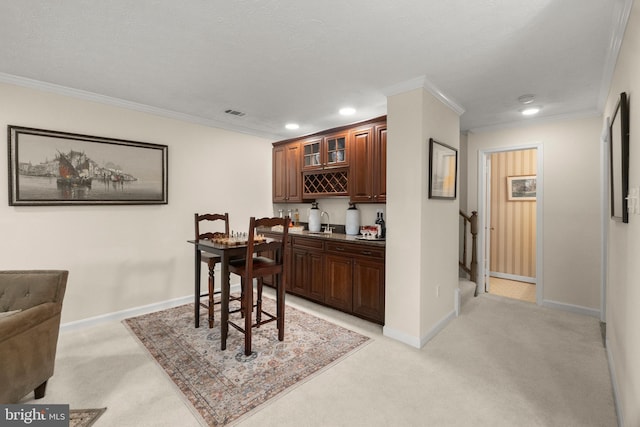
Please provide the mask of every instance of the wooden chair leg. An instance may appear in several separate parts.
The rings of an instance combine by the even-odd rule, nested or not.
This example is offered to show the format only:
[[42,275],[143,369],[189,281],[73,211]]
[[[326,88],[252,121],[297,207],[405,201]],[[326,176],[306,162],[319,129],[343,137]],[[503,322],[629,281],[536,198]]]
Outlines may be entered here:
[[256,323],[258,324],[258,328],[261,321],[262,307],[262,297],[263,283],[263,279],[264,278],[260,277],[257,280],[257,298]]
[[283,342],[284,338],[284,329],[285,321],[284,323],[285,309],[285,297],[284,284],[281,278],[282,277],[278,277],[276,284],[277,299],[276,303],[277,305],[277,309],[276,313],[277,317],[278,340]]
[[241,305],[240,307],[241,317],[244,318],[245,316],[245,289],[245,280],[243,276],[241,279],[241,294],[240,301]]
[[34,395],[35,399],[40,399],[44,397],[45,395],[46,388],[47,384],[47,381],[45,381],[36,388],[34,390]]
[[215,286],[214,279],[214,266],[210,266],[209,270],[208,287],[208,316],[209,328],[213,328],[214,320],[214,290]]

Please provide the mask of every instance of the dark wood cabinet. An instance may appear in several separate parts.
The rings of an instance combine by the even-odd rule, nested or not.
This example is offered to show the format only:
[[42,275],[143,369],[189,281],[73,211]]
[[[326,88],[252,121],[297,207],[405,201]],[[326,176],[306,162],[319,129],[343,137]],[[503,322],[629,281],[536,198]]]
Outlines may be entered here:
[[302,141],[302,169],[306,171],[336,167],[343,167],[348,165],[348,138],[349,134],[347,130],[335,133],[319,136],[312,137]]
[[291,248],[291,274],[289,282],[290,286],[289,291],[295,294],[317,302],[324,302],[324,241],[317,239],[307,239],[300,237],[293,237]]
[[351,156],[349,187],[350,200],[355,203],[386,203],[386,123],[377,123],[351,130],[349,145]]
[[326,270],[325,303],[334,307],[380,324],[384,323],[385,262],[384,248],[357,244],[333,242],[326,242]]
[[351,259],[340,256],[328,254],[326,257],[326,275],[325,298],[326,304],[337,309],[348,312],[352,311],[353,292],[352,289],[353,263]]
[[290,142],[290,143],[274,146],[272,155],[273,169],[272,199],[274,203],[285,203],[302,202],[301,152],[300,143],[296,142]]

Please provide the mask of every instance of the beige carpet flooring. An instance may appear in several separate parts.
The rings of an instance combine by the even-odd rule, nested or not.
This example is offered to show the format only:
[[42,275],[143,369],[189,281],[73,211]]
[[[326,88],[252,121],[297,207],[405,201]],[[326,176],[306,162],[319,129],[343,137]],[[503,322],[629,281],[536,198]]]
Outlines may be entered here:
[[[372,342],[359,351],[280,397],[241,422],[240,426],[504,426],[613,427],[617,425],[609,374],[598,319],[550,309],[487,294],[465,300],[461,314],[423,348],[416,349],[383,336],[381,327],[293,297],[288,297],[289,304],[371,337]],[[109,407],[94,426],[197,426],[198,422],[182,395],[119,320],[81,331],[63,333],[60,338],[55,375],[50,381],[45,398],[37,403],[67,403],[76,408]]]
[[489,288],[489,293],[492,294],[523,301],[535,303],[536,301],[536,288],[535,284],[500,278],[494,277],[490,277],[489,280],[490,285]]

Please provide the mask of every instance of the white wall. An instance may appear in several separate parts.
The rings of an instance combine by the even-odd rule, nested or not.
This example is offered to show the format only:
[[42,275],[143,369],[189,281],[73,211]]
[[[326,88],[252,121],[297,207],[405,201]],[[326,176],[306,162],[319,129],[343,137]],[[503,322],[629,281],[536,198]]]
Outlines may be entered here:
[[[637,258],[640,253],[640,217],[631,214],[628,225],[609,220],[608,232],[609,236],[609,247],[607,271],[608,275],[606,299],[607,345],[620,417],[625,426],[640,426],[640,309],[640,263]],[[635,2],[630,15],[617,63],[604,114],[605,119],[611,116],[621,92],[626,92],[630,99],[630,187],[640,187],[640,96],[640,15],[640,4]]]
[[[271,144],[267,140],[252,136],[188,123],[46,92],[0,83],[0,128],[16,125],[169,145],[169,204],[146,206],[78,206],[8,207],[8,173],[0,173],[0,224],[0,269],[68,269],[70,273],[62,314],[63,323],[193,294],[193,247],[186,241],[193,238],[193,213],[198,212],[230,212],[231,229],[246,230],[250,216],[271,215]],[[0,165],[7,165],[7,149],[0,151]],[[6,130],[1,138],[6,141]]]
[[537,262],[543,262],[543,298],[545,303],[559,304],[588,313],[597,314],[600,309],[601,269],[601,240],[600,147],[601,119],[597,117],[547,122],[535,125],[478,133],[468,133],[468,210],[478,210],[478,158],[480,150],[501,149],[536,144],[541,144],[543,153],[543,258]]
[[454,147],[459,148],[459,117],[454,111],[423,89],[419,88],[388,97],[387,117],[389,146],[394,148],[387,151],[387,197],[388,227],[386,259],[386,312],[384,334],[419,348],[431,337],[453,312],[454,292],[458,283],[458,200],[438,200],[428,199],[428,141],[431,137]]

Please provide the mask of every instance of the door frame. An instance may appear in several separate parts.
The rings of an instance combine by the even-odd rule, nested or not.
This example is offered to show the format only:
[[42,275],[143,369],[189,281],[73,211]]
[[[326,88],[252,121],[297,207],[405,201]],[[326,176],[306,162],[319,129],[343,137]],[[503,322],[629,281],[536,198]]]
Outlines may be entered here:
[[544,299],[543,262],[543,230],[544,184],[543,143],[533,143],[524,145],[496,148],[482,149],[478,151],[478,219],[479,223],[478,232],[478,268],[477,277],[482,279],[483,283],[478,284],[480,290],[489,291],[485,279],[485,265],[488,260],[489,255],[486,250],[486,243],[489,238],[486,234],[488,218],[486,204],[486,199],[490,191],[487,187],[487,162],[490,156],[495,153],[535,149],[537,154],[537,169],[536,173],[537,179],[536,204],[536,305],[542,305]]

